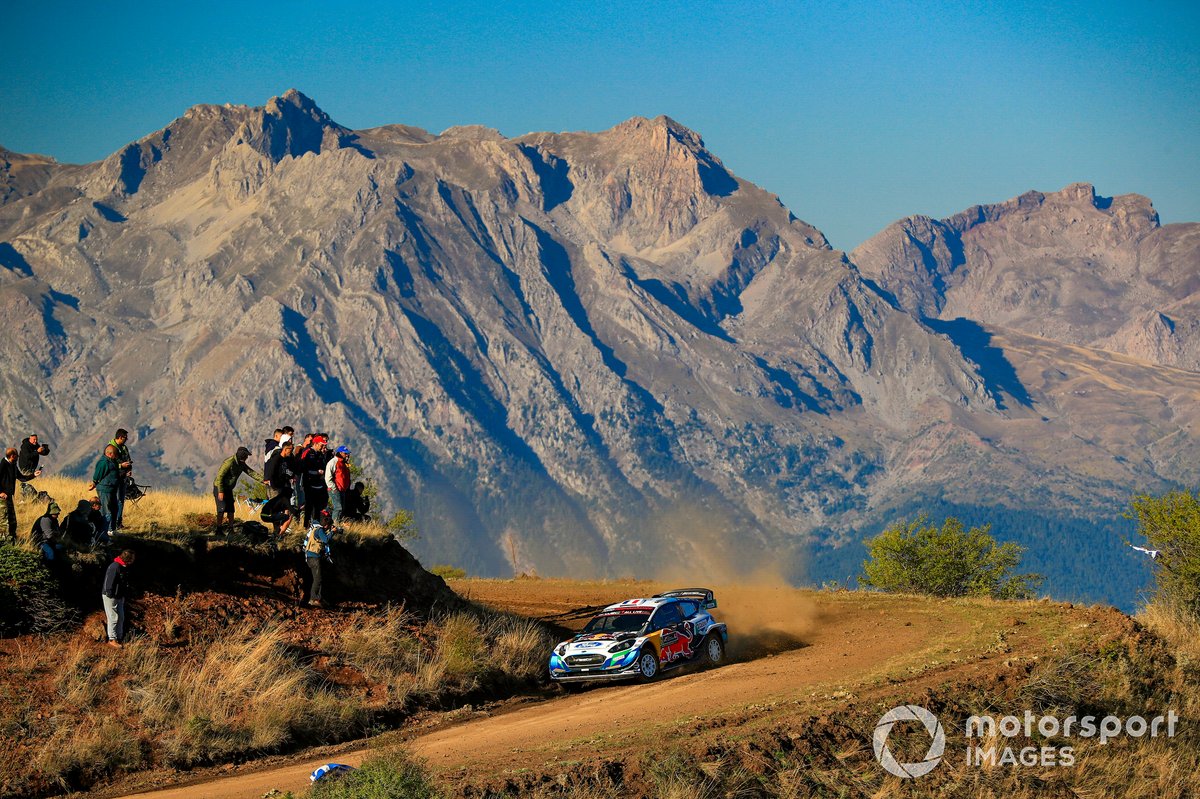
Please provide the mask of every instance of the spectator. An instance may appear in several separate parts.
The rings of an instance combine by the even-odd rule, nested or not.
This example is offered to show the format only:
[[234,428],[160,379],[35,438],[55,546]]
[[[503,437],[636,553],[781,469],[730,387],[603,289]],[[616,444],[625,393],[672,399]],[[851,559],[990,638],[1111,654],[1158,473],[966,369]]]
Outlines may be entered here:
[[306,506],[304,487],[304,471],[302,463],[304,455],[308,452],[314,437],[310,432],[304,436],[302,443],[299,447],[295,447],[293,452],[291,468],[293,475],[293,507],[297,513]]
[[125,630],[125,602],[128,589],[126,574],[126,569],[135,562],[135,552],[126,548],[115,558],[106,571],[102,591],[102,602],[106,613],[108,645],[117,648],[121,648]]
[[93,548],[108,543],[107,526],[99,510],[100,504],[98,497],[90,500],[80,499],[75,509],[66,515],[61,528],[63,540],[72,542],[79,546]]
[[325,479],[332,511],[336,521],[344,520],[345,498],[350,486],[350,474],[348,462],[350,451],[347,446],[340,446],[335,450],[335,455],[326,466]]
[[322,598],[322,559],[329,559],[330,552],[329,545],[336,530],[333,525],[333,518],[328,510],[322,510],[309,527],[305,538],[304,547],[307,565],[312,576],[309,598],[309,605],[313,607],[321,607],[323,603]]
[[271,452],[264,471],[264,478],[272,489],[274,496],[260,509],[260,520],[273,524],[275,537],[282,537],[290,526],[293,513],[290,505],[292,494],[292,468],[294,448],[290,440],[281,439],[281,445]]
[[95,466],[92,479],[88,486],[88,490],[96,489],[100,501],[106,524],[108,530],[115,533],[118,510],[117,501],[120,478],[120,467],[116,457],[116,448],[112,443],[105,447],[103,456],[98,460]]
[[3,506],[0,510],[0,535],[7,533],[10,543],[15,543],[17,534],[17,521],[14,502],[17,481],[26,482],[33,478],[23,475],[18,468],[18,450],[14,448],[8,448],[3,459],[0,459],[0,502]]
[[347,492],[343,518],[358,521],[370,521],[370,500],[365,494],[365,485],[361,480],[354,483],[351,489]]
[[40,457],[49,454],[49,447],[43,444],[39,445],[37,434],[32,434],[21,443],[17,466],[20,473],[26,476],[27,481],[39,476],[42,472],[39,467]]
[[238,480],[242,474],[249,474],[254,479],[261,483],[263,478],[257,472],[245,464],[251,452],[243,446],[238,448],[235,454],[223,462],[214,481],[213,493],[217,510],[215,535],[223,535],[222,524],[222,516],[227,515],[231,528],[234,522],[234,490]]
[[264,462],[269,458],[272,451],[278,447],[283,433],[282,428],[276,428],[273,433],[273,437],[265,439]]
[[31,532],[32,543],[39,548],[43,558],[49,565],[56,566],[62,559],[62,545],[60,541],[61,533],[59,521],[61,509],[57,502],[51,500],[48,505],[46,513],[36,520]]
[[301,467],[303,472],[305,497],[304,512],[305,525],[310,524],[312,520],[318,518],[320,511],[327,509],[329,496],[324,474],[329,458],[327,451],[327,441],[323,436],[315,435],[311,445],[301,456]]
[[120,427],[115,433],[114,437],[110,443],[115,449],[115,455],[119,469],[119,479],[117,495],[117,506],[115,522],[111,529],[115,533],[124,527],[123,520],[123,511],[129,482],[132,480],[132,459],[126,444],[128,437],[128,431]]

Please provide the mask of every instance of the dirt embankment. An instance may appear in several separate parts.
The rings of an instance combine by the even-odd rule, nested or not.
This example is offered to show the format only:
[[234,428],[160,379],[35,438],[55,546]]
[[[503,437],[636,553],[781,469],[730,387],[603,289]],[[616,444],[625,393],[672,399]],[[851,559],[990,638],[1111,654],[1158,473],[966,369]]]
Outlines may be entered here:
[[[871,594],[812,592],[780,587],[754,588],[718,587],[719,614],[730,626],[732,661],[720,669],[671,675],[651,685],[606,685],[546,701],[526,701],[425,719],[399,734],[411,751],[426,759],[437,777],[466,791],[517,789],[582,769],[630,762],[671,742],[714,747],[775,729],[830,724],[830,715],[883,701],[912,702],[949,685],[978,685],[1025,674],[1029,664],[1080,637],[1124,628],[1128,620],[1116,612],[1043,603],[946,602]],[[549,580],[456,581],[452,586],[465,597],[489,606],[570,625],[582,623],[591,607],[676,586],[641,583],[579,583]],[[302,791],[312,768],[331,759],[356,765],[371,749],[362,747],[317,753],[273,766],[246,767],[245,772],[147,794],[158,799],[259,797],[272,790]]]

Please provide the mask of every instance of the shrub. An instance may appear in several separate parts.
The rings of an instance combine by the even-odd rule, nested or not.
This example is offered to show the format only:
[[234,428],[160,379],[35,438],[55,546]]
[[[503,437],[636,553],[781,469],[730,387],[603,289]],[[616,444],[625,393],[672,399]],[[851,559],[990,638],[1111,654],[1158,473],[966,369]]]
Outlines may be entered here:
[[413,541],[419,537],[419,532],[412,512],[408,510],[400,510],[387,521],[385,528],[398,542]]
[[925,594],[942,597],[985,596],[1001,599],[1029,598],[1043,579],[1036,574],[1013,574],[1025,549],[1012,542],[1000,544],[990,535],[990,524],[966,530],[956,518],[947,518],[940,528],[926,523],[928,518],[923,516],[911,522],[901,521],[867,542],[869,558],[863,563],[864,574],[860,579],[865,585],[885,591]]
[[434,799],[442,795],[432,783],[423,766],[401,750],[388,750],[365,759],[360,768],[341,777],[322,780],[314,785],[309,794],[310,799]]
[[431,573],[446,580],[455,579],[462,579],[466,577],[466,571],[461,568],[448,565],[435,565],[430,570]]
[[41,554],[8,544],[0,546],[0,634],[11,635],[31,632],[48,633],[68,627],[76,621],[76,614],[63,601],[59,586],[43,563]]
[[1154,563],[1156,601],[1193,618],[1200,618],[1200,498],[1186,491],[1172,491],[1160,497],[1141,495],[1133,499],[1131,512],[1125,515],[1137,521],[1139,534],[1145,537],[1149,549],[1159,551]]

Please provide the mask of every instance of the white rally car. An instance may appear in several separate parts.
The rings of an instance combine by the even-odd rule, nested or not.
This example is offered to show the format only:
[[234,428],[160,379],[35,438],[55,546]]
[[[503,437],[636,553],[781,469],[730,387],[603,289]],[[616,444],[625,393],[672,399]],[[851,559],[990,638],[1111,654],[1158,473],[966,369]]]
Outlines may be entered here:
[[696,588],[670,591],[647,598],[630,599],[604,608],[575,637],[556,646],[548,659],[551,679],[561,682],[628,679],[653,680],[663,671],[690,663],[714,666],[724,662],[728,635],[726,625],[715,620],[708,611],[717,606],[712,590]]

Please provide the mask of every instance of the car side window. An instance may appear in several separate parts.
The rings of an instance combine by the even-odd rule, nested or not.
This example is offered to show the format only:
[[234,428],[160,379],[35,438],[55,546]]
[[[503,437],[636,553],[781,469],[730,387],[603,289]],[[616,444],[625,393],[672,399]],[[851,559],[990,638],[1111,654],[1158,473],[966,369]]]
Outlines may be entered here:
[[673,625],[680,623],[683,619],[678,603],[672,603],[661,608],[656,612],[654,618],[653,629],[664,629]]
[[698,613],[699,607],[698,603],[693,601],[680,601],[679,606],[684,619],[690,618]]

